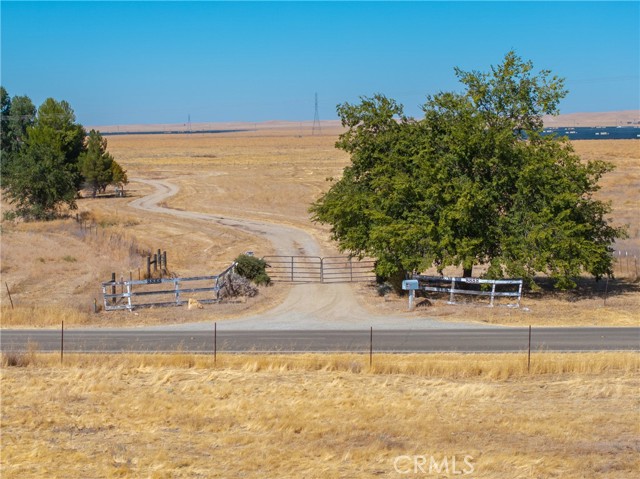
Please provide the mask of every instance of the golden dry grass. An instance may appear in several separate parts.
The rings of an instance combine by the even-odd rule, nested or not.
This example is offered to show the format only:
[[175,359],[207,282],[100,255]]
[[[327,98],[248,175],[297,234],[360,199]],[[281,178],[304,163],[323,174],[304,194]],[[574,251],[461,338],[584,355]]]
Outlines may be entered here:
[[[326,177],[338,177],[350,158],[333,146],[341,129],[332,127],[315,136],[292,128],[213,134],[171,135],[128,135],[108,137],[109,152],[127,169],[130,178],[166,178],[180,187],[178,195],[167,200],[165,206],[294,225],[312,233],[326,251],[333,251],[327,228],[312,224],[307,213],[308,205],[329,187]],[[72,221],[41,224],[2,224],[1,273],[11,292],[17,308],[61,307],[85,314],[92,311],[94,298],[101,298],[99,283],[109,279],[111,272],[127,277],[130,271],[135,276],[144,259],[130,255],[122,245],[113,244],[109,239],[115,234],[133,241],[143,250],[167,249],[170,269],[178,276],[214,274],[223,270],[240,253],[250,250],[261,256],[274,252],[266,239],[233,228],[141,212],[127,206],[130,201],[151,192],[150,186],[134,181],[128,186],[128,198],[83,199],[79,201],[80,212],[91,217],[98,225],[98,238],[80,239],[73,233]],[[615,276],[632,281],[612,290],[605,309],[603,283],[591,285],[593,292],[576,297],[551,296],[526,298],[523,303],[530,311],[507,311],[502,308],[453,311],[449,307],[415,312],[444,318],[469,317],[490,323],[553,325],[572,324],[638,324],[634,314],[640,307],[635,262],[618,264]],[[631,237],[620,242],[619,248],[640,253],[639,207],[640,195],[640,143],[632,140],[573,141],[576,152],[586,159],[604,159],[617,165],[616,171],[604,177],[599,195],[612,203],[615,222],[629,224]],[[156,324],[161,322],[223,318],[251,311],[265,310],[287,294],[283,289],[263,294],[246,305],[215,306],[198,313],[178,311],[140,311],[138,316],[111,315],[107,318],[88,318],[94,324]],[[404,311],[405,300],[395,299],[386,302],[363,290],[363,303],[383,312]],[[38,324],[3,319],[9,317],[6,287],[1,289],[3,326],[26,326]],[[453,269],[446,274],[461,274]]]
[[585,140],[572,142],[575,150],[583,159],[588,160],[598,159],[607,161],[615,165],[616,169],[612,172],[604,176],[601,182],[602,188],[598,194],[599,198],[611,202],[613,209],[612,216],[618,224],[629,224],[629,239],[620,241],[616,249],[631,250],[637,257],[640,252],[640,142],[636,140]]
[[[33,353],[28,367],[2,367],[2,413],[1,476],[8,478],[54,477],[77,478],[100,477],[256,477],[358,478],[379,477],[583,478],[587,477],[632,478],[640,465],[638,380],[639,358],[636,353],[534,354],[531,374],[526,374],[526,359],[521,355],[375,355],[373,370],[369,370],[366,357],[352,355],[248,356],[220,355],[215,367],[211,357],[182,355],[66,356],[62,367],[57,356]],[[410,463],[394,461],[400,456],[434,457],[438,462],[447,457],[468,458],[474,469],[473,475],[443,474],[403,474]]]

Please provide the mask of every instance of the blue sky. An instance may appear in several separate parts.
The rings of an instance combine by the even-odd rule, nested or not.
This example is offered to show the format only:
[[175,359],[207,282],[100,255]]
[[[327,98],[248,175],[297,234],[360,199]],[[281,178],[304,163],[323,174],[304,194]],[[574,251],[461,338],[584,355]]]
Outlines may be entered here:
[[314,113],[314,93],[318,93],[320,119],[336,119],[335,105],[379,92],[403,102],[407,114],[417,116],[427,94],[460,89],[452,68],[487,70],[500,62],[507,51],[513,49],[522,57],[565,78],[570,93],[561,105],[562,113],[640,109],[640,2],[352,2],[9,2],[1,1],[1,82],[11,95],[26,94],[38,105],[48,97],[69,101],[83,125],[147,123],[177,123],[215,121],[312,120]]

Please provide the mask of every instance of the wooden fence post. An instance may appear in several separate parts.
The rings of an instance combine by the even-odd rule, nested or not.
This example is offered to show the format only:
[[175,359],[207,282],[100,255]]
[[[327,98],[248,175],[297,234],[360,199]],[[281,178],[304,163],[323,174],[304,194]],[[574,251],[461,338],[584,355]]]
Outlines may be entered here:
[[7,291],[11,306],[11,309],[14,309],[14,305],[12,300],[9,288],[7,282],[5,282],[6,289]]

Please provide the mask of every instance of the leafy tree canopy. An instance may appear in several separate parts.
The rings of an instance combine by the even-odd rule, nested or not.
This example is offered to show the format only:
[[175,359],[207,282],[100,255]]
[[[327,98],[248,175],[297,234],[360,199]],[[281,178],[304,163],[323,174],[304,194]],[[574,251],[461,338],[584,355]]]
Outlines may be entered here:
[[57,101],[49,97],[37,110],[27,95],[11,97],[4,88],[0,87],[2,114],[2,155],[1,162],[2,188],[8,200],[15,208],[8,216],[18,216],[28,220],[49,219],[57,216],[61,207],[75,208],[75,200],[83,183],[87,183],[94,193],[106,189],[108,184],[123,185],[128,182],[126,172],[106,150],[107,143],[98,132],[92,131],[87,138],[84,128],[77,122],[72,107],[65,101]]
[[56,216],[62,205],[75,209],[75,200],[82,178],[78,170],[78,158],[83,149],[85,132],[81,125],[75,123],[75,115],[67,102],[59,102],[50,98],[45,101],[36,112],[31,100],[27,96],[11,98],[7,118],[7,131],[3,130],[2,147],[2,188],[10,203],[15,206],[14,214],[28,220],[39,219],[49,219]]
[[2,151],[3,163],[10,161],[10,158],[19,150],[26,140],[27,132],[27,128],[33,124],[36,114],[36,109],[29,97],[25,96],[14,96],[12,99],[4,87],[0,87],[0,92],[2,99],[1,143]]
[[612,226],[607,219],[611,206],[594,198],[599,179],[613,167],[602,161],[581,162],[566,139],[542,135],[542,114],[558,114],[558,104],[566,94],[563,81],[545,70],[535,73],[532,64],[509,52],[502,63],[485,73],[454,70],[464,88],[461,93],[443,92],[428,97],[423,107],[424,117],[419,120],[407,119],[400,104],[382,95],[362,99],[358,105],[346,103],[338,106],[338,113],[346,130],[335,145],[351,154],[351,163],[337,182],[310,207],[313,220],[331,225],[332,235],[342,250],[356,256],[368,255],[377,258],[377,273],[400,280],[406,271],[423,270],[435,265],[441,273],[446,266],[463,266],[465,276],[470,276],[474,265],[488,265],[487,277],[519,276],[531,281],[538,272],[549,274],[561,288],[574,286],[573,278],[585,271],[598,278],[612,273],[612,245],[616,238],[625,235],[625,229]]
[[32,148],[37,145],[46,145],[59,151],[64,155],[64,166],[68,174],[72,175],[75,188],[79,190],[82,184],[82,177],[79,169],[78,160],[80,155],[84,150],[84,144],[86,133],[82,125],[76,122],[75,113],[67,101],[58,101],[48,97],[38,109],[35,124],[27,129],[27,149]]

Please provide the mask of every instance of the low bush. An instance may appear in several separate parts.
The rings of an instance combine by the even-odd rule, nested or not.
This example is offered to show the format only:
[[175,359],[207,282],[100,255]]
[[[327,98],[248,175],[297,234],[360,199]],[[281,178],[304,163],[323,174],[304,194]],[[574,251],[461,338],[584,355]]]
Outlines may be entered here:
[[246,254],[242,254],[236,258],[236,272],[237,274],[254,282],[255,284],[268,286],[271,282],[271,279],[266,272],[268,265],[265,260]]

